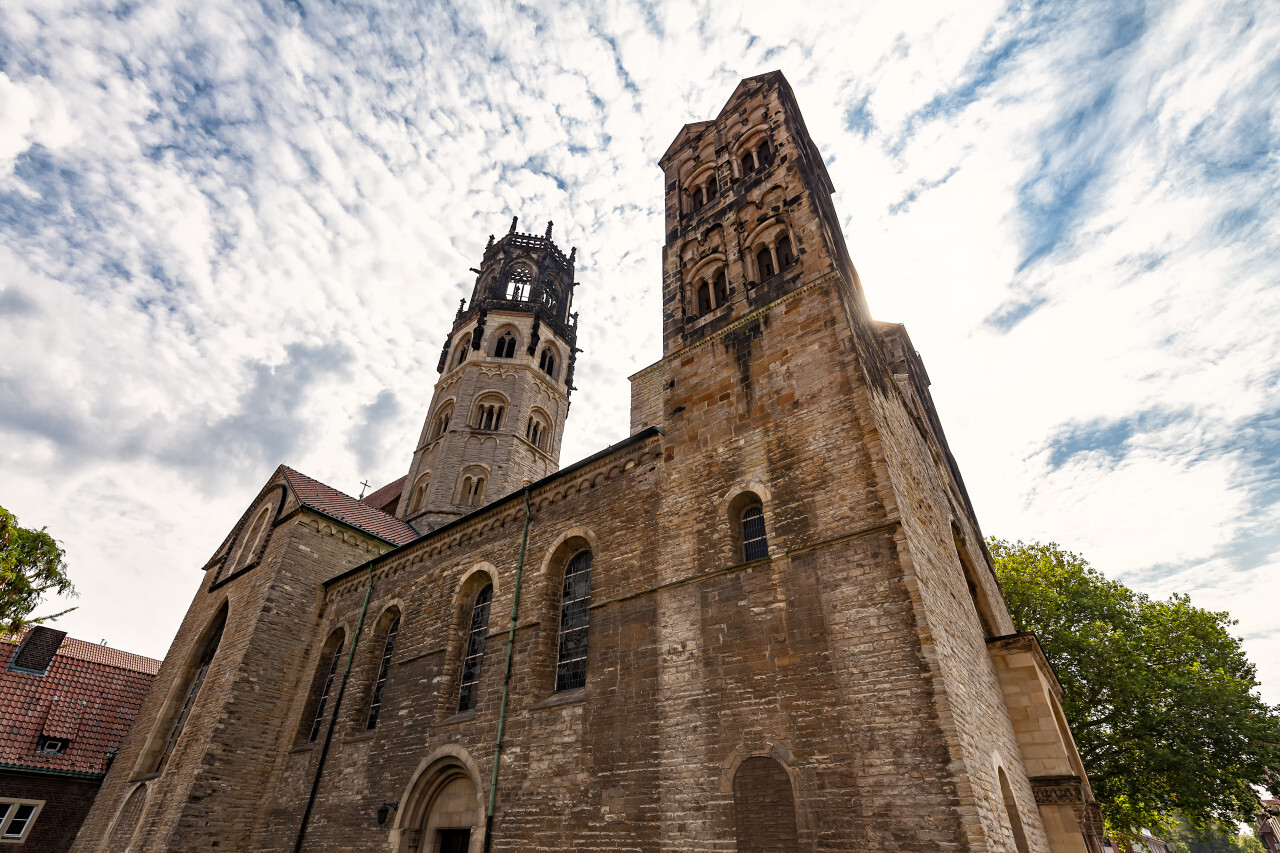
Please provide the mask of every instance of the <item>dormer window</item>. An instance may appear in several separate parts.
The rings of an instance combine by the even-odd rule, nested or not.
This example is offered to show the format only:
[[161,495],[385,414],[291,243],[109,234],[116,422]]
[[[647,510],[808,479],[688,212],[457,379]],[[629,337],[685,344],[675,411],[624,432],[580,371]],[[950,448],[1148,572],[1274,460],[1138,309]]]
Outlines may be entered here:
[[64,753],[69,743],[68,739],[43,736],[38,738],[36,752],[45,755],[60,755]]

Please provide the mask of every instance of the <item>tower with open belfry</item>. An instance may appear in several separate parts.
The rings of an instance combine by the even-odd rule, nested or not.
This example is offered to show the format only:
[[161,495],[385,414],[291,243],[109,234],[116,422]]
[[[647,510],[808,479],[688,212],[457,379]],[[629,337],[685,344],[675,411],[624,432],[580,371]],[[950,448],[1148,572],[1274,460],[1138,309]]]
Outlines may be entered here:
[[488,502],[547,476],[556,470],[573,377],[577,317],[572,311],[576,248],[566,255],[553,243],[551,222],[543,236],[519,233],[514,217],[508,234],[495,242],[491,235],[469,302],[461,306],[439,357],[440,376],[395,514],[424,531],[460,518]]
[[545,236],[511,231],[486,246],[473,289],[446,333],[437,383],[405,476],[358,500],[281,465],[208,560],[183,623],[75,844],[77,853],[177,851],[585,851],[1101,853],[1101,818],[1062,711],[1062,691],[1034,636],[1015,632],[956,461],[946,442],[922,359],[902,325],[872,319],[831,201],[833,186],[785,78],[774,71],[742,80],[715,118],[683,126],[663,156],[662,359],[633,375],[629,436],[564,468],[558,464],[575,360],[574,261]]

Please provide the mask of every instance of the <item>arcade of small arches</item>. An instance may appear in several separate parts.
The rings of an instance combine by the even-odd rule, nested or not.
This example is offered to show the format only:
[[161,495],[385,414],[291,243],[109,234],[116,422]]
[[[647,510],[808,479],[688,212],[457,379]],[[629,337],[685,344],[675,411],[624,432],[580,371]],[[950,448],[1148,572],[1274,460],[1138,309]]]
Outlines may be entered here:
[[[519,333],[511,326],[500,329],[489,352],[493,358],[504,359],[515,359],[519,345]],[[543,344],[539,356],[539,368],[553,380],[557,380],[558,352],[551,344]],[[470,332],[461,335],[461,339],[455,348],[453,357],[450,362],[455,369],[466,361],[472,348]]]
[[[746,139],[744,144],[739,145],[737,151],[730,159],[730,181],[741,180],[771,162],[773,158],[773,150],[767,137],[763,131],[758,131]],[[697,213],[719,198],[719,180],[714,166],[708,166],[693,173],[688,182],[688,199],[684,210],[688,213]]]
[[[743,264],[750,286],[766,281],[774,276],[791,268],[798,262],[789,230],[784,226],[778,224],[775,228],[758,230],[750,250],[744,253]],[[692,315],[700,317],[717,310],[730,302],[730,297],[726,266],[722,256],[713,256],[712,260],[697,268],[693,276],[692,295]]]

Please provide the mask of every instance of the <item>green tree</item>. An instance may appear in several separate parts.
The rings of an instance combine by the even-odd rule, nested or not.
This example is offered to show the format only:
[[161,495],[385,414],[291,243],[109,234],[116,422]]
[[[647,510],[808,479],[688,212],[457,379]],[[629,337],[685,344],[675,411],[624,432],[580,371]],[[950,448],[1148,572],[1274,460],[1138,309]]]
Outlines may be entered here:
[[47,594],[75,595],[75,591],[67,575],[63,548],[42,528],[38,530],[20,527],[15,516],[0,506],[0,629],[15,634],[25,625],[47,621],[69,612],[73,608],[34,619],[31,615]]
[[1266,853],[1264,846],[1256,837],[1239,833],[1236,827],[1225,824],[1212,824],[1197,831],[1190,826],[1184,818],[1166,834],[1165,838],[1174,844],[1179,853]]
[[991,538],[988,543],[1016,628],[1036,633],[1063,686],[1065,714],[1112,837],[1131,837],[1142,826],[1168,831],[1183,814],[1194,831],[1219,823],[1252,822],[1260,810],[1255,784],[1280,794],[1280,781],[1273,781],[1267,769],[1280,767],[1280,706],[1270,707],[1256,695],[1256,672],[1230,628],[1235,623],[1227,614],[1194,607],[1184,594],[1156,601],[1102,575],[1079,556],[1052,544],[1008,542]]

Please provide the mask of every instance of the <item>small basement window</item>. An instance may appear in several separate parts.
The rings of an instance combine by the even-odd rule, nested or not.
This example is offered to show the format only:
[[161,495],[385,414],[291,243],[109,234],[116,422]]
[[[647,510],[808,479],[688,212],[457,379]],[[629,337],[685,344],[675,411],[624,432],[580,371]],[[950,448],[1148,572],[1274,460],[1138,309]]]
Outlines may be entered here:
[[59,755],[64,753],[69,743],[69,739],[42,736],[38,739],[36,752],[42,754]]

